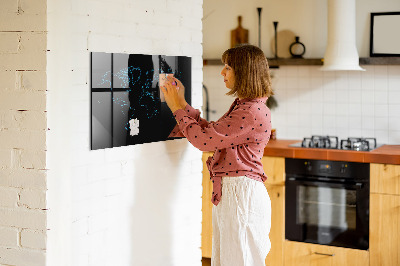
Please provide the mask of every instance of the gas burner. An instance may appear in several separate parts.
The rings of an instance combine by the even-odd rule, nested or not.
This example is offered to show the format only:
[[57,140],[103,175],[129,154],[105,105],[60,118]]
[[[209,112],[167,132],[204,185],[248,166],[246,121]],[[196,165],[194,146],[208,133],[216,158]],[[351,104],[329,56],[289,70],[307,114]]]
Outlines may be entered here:
[[339,148],[346,150],[366,151],[369,151],[378,147],[377,146],[376,138],[347,138],[349,139],[345,139],[341,140],[341,147]]
[[320,136],[314,135],[310,138],[304,138],[301,144],[301,147],[312,148],[321,148],[338,149],[338,137],[334,136]]
[[314,135],[310,138],[304,138],[302,142],[298,142],[290,145],[289,146],[293,147],[314,148],[337,149],[345,150],[364,151],[370,151],[382,145],[377,145],[376,138],[353,138],[353,137],[341,140],[339,145],[338,137],[334,136],[322,136]]

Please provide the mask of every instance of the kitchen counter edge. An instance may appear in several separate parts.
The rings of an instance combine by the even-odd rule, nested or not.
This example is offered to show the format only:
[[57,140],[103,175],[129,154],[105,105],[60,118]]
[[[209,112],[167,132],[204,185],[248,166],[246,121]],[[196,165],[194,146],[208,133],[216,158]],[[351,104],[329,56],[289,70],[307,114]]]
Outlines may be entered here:
[[289,145],[302,141],[300,140],[270,140],[264,151],[264,156],[266,156],[306,159],[325,160],[357,162],[370,163],[393,164],[400,165],[400,145],[384,145],[369,152],[365,151],[341,150],[329,149],[290,147]]

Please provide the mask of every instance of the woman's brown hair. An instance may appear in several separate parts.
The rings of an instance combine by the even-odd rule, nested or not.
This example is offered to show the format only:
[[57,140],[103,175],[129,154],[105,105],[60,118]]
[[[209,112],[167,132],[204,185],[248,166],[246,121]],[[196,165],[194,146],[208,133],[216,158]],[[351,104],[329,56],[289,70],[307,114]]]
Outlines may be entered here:
[[233,95],[242,98],[250,98],[252,99],[262,97],[268,97],[273,95],[269,70],[268,62],[262,50],[255,46],[251,45],[241,45],[225,51],[222,56],[222,62],[233,69],[235,77],[235,81],[234,88],[229,91],[226,95]]

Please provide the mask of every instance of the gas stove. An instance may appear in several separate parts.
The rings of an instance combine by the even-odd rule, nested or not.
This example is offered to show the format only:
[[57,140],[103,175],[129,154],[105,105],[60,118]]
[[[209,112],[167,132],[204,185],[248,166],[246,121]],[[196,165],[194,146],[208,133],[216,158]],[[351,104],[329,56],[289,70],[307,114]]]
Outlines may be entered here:
[[345,150],[366,151],[370,151],[382,145],[377,145],[376,138],[348,137],[350,138],[339,140],[338,136],[322,136],[314,135],[310,137],[305,137],[302,142],[297,143],[289,145],[293,147],[312,148],[336,149]]

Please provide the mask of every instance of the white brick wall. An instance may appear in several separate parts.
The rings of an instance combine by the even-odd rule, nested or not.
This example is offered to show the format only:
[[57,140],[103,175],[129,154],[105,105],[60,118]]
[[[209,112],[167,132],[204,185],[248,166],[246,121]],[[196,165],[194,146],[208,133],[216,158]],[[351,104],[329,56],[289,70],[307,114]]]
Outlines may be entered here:
[[[72,0],[68,1],[48,1],[48,29],[47,78],[48,96],[47,100],[48,121],[46,166],[49,170],[47,199],[48,217],[47,264],[60,266],[81,265],[158,265],[201,265],[201,182],[202,178],[201,153],[188,144],[187,140],[176,140],[102,150],[90,151],[90,78],[89,59],[90,52],[141,53],[192,56],[192,100],[195,107],[201,107],[202,61],[202,0],[159,0],[155,1],[133,0],[102,1],[88,0]],[[31,205],[40,206],[40,202],[30,202]],[[35,82],[40,83],[40,76]]]
[[47,128],[46,111],[46,51],[47,47],[46,20],[46,1],[17,1],[5,0],[0,3],[0,131],[0,265],[45,265],[47,217],[46,206],[46,132]]

